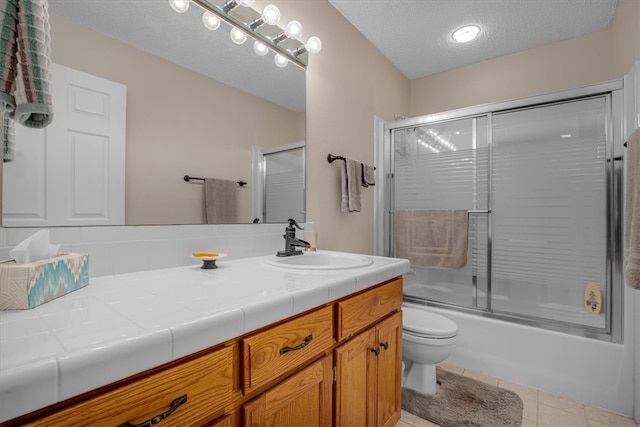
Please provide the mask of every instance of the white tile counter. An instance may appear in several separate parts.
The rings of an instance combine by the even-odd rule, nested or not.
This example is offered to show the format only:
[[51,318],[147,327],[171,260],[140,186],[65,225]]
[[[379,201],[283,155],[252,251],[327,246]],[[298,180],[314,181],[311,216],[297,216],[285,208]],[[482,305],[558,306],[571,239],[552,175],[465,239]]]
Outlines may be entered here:
[[266,265],[263,260],[276,257],[272,255],[230,261],[218,260],[219,269],[204,270],[198,265],[92,278],[89,286],[30,310],[0,311],[0,422],[8,420],[217,344],[408,272],[410,263],[406,260],[371,256],[373,263],[369,266],[352,269],[320,271],[283,270]]

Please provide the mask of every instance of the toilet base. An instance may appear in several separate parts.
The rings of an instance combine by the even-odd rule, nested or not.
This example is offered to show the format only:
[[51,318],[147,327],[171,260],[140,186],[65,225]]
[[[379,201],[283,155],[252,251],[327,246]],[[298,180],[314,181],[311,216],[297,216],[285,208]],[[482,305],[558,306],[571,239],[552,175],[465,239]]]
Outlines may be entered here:
[[409,388],[410,388],[423,394],[430,395],[436,394],[437,390],[436,371],[436,365],[429,365],[414,363],[410,365],[407,364],[403,380],[403,386]]

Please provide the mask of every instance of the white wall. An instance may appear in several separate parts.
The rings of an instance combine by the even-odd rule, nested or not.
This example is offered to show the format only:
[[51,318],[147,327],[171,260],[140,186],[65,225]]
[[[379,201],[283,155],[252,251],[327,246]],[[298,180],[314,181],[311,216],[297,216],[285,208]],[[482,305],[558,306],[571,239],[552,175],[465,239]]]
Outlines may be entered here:
[[[285,224],[234,224],[226,225],[133,226],[85,227],[49,227],[51,243],[62,245],[59,251],[89,253],[90,277],[94,277],[148,270],[200,264],[202,262],[191,258],[192,251],[214,251],[228,254],[226,260],[273,254],[285,248],[283,236]],[[0,228],[0,259],[8,259],[10,250],[17,244],[37,231],[37,228]],[[313,230],[313,224],[301,224],[306,229]]]

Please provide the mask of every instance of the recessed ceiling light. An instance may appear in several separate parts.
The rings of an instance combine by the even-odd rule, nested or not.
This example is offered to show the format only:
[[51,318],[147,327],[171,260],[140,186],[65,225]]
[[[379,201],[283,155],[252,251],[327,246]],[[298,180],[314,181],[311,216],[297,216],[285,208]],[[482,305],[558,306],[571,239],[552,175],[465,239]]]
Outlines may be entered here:
[[480,31],[480,27],[473,25],[469,25],[471,26],[466,26],[458,29],[452,34],[452,38],[456,41],[460,43],[465,43],[470,41],[476,38]]

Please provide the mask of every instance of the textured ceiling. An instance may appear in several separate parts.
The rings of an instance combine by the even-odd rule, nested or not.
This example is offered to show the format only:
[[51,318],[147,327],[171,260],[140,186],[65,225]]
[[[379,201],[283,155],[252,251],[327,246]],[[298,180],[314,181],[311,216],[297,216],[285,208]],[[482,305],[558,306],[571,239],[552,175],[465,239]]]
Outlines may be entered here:
[[[411,80],[447,70],[604,29],[611,22],[618,0],[329,0],[331,4],[389,59],[400,70]],[[478,24],[481,28],[480,36],[475,40],[466,44],[456,44],[451,38],[452,31],[469,24]]]
[[[610,23],[618,0],[328,0],[410,80],[420,77],[603,29]],[[58,15],[145,51],[295,111],[305,111],[305,92],[304,71],[290,63],[284,70],[274,66],[272,53],[263,58],[255,55],[249,42],[239,47],[229,40],[229,27],[224,24],[216,31],[207,31],[201,23],[202,11],[193,4],[185,14],[178,14],[169,7],[167,0],[48,0],[51,15]],[[450,38],[453,30],[470,23],[479,24],[482,28],[481,37],[465,45],[454,45]],[[210,0],[221,5],[225,0]]]

